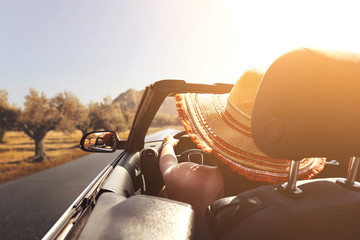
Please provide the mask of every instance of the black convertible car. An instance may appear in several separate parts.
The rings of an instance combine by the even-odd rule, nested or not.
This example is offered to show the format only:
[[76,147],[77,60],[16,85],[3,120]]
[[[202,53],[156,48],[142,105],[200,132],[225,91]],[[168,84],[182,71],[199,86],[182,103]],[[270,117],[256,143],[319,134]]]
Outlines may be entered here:
[[[192,207],[188,204],[157,196],[164,185],[159,166],[159,157],[163,141],[145,141],[147,132],[152,121],[159,108],[165,99],[179,93],[211,93],[222,94],[230,92],[233,84],[215,84],[211,85],[187,83],[182,80],[162,80],[147,86],[143,95],[127,140],[119,140],[115,132],[112,133],[114,140],[111,144],[107,144],[103,137],[111,132],[100,131],[86,134],[81,141],[82,150],[94,152],[106,152],[119,151],[119,156],[96,177],[44,237],[44,239],[358,239],[360,233],[358,220],[360,215],[360,184],[356,181],[360,158],[360,123],[360,55],[346,52],[338,52],[309,49],[298,49],[283,55],[274,62],[265,73],[256,95],[251,121],[251,132],[257,147],[270,157],[292,159],[289,169],[288,180],[285,184],[258,184],[247,180],[223,166],[219,166],[224,176],[225,196],[211,204],[204,218],[195,219]],[[214,156],[199,149],[186,132],[179,130],[173,137],[180,140],[174,149],[179,161],[193,161],[200,164],[221,165]],[[312,179],[298,181],[299,161],[308,157],[326,157],[327,161],[323,170]],[[232,186],[226,186],[231,180]]]

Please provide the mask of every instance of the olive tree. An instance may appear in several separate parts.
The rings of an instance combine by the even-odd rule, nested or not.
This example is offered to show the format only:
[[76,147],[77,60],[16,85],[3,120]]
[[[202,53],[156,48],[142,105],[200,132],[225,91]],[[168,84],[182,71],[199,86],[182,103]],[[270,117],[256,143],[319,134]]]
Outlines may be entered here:
[[110,100],[107,98],[102,102],[93,102],[87,105],[83,105],[79,103],[76,107],[72,118],[72,124],[74,128],[80,130],[83,135],[89,132],[96,130],[111,130],[122,131],[124,128],[124,117],[121,111],[116,105],[112,105]]
[[15,126],[18,110],[15,105],[10,106],[8,102],[8,94],[6,90],[0,89],[0,143],[2,143],[6,131],[9,130]]
[[105,97],[102,102],[98,103],[91,103],[89,106],[89,117],[93,124],[93,129],[97,130],[101,129],[106,130],[122,131],[127,130],[127,126],[125,116],[118,103],[112,103],[111,98],[109,97]]
[[82,132],[83,135],[93,130],[94,130],[95,121],[89,117],[90,113],[90,110],[88,106],[83,105],[79,105],[75,114],[75,118],[73,120],[74,127]]
[[[127,120],[128,114],[120,108],[118,103],[112,103],[111,98],[107,97],[108,98],[104,98],[102,102],[91,102],[90,104],[86,105],[81,104],[77,98],[73,101],[71,106],[72,111],[66,111],[71,113],[67,115],[66,119],[70,120],[72,127],[81,131],[83,135],[91,131],[98,130],[106,130],[123,131],[128,129],[129,125]],[[70,127],[65,128],[70,130]]]
[[77,97],[73,94],[70,92],[66,91],[63,93],[59,94],[54,97],[54,101],[59,110],[60,109],[61,109],[63,118],[62,119],[60,123],[56,129],[61,131],[70,133],[77,129],[79,129],[78,124],[82,122],[82,114],[85,109],[86,111],[86,108],[81,103]]
[[84,105],[80,102],[78,98],[70,92],[64,92],[64,94],[60,94],[56,96],[54,100],[61,109],[63,109],[63,112],[66,113],[60,123],[56,130],[67,132],[71,132],[77,129],[79,130],[84,134],[90,131],[95,130],[97,119],[93,119],[89,116],[91,116],[91,112],[97,111],[99,110],[94,108],[95,104]]
[[29,94],[25,96],[24,108],[19,115],[18,121],[21,128],[28,136],[34,140],[35,144],[35,155],[32,159],[33,162],[40,162],[47,158],[46,155],[43,141],[46,135],[49,131],[57,129],[62,120],[66,119],[66,115],[71,115],[74,97],[72,94],[67,92],[59,94],[53,98],[47,98],[43,93],[39,94],[35,89],[30,88]]

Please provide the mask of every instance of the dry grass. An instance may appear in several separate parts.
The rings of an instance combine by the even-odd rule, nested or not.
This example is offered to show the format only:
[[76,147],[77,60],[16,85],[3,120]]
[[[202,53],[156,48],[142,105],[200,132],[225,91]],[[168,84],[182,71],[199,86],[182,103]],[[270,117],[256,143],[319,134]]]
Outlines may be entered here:
[[25,161],[34,155],[34,141],[22,132],[11,131],[6,133],[3,139],[5,143],[0,143],[0,183],[2,183],[13,180],[43,170],[65,163],[85,155],[88,154],[80,150],[79,143],[82,135],[80,131],[77,131],[71,134],[66,134],[59,132],[52,131],[48,133],[44,141],[46,152],[48,159],[40,163],[32,163]]
[[[71,134],[67,134],[60,132],[52,131],[47,134],[44,143],[48,159],[39,163],[33,163],[26,161],[30,157],[34,156],[34,141],[25,134],[26,133],[15,131],[7,131],[4,137],[4,143],[0,143],[0,184],[44,170],[48,169],[73,160],[90,153],[82,151],[79,147],[79,143],[82,136],[81,132],[77,131]],[[123,140],[128,138],[129,131],[118,133],[119,138]],[[152,134],[165,128],[150,128],[147,134]],[[177,128],[182,129],[177,126],[173,126],[169,128]]]

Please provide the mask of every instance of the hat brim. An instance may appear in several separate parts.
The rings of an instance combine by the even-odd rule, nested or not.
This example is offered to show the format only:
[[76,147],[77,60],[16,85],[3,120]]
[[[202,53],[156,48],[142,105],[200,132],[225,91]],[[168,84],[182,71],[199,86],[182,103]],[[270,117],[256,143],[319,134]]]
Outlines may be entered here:
[[[212,153],[219,159],[226,164],[233,170],[249,179],[259,181],[273,183],[281,183],[287,181],[290,164],[290,160],[271,158],[260,151],[256,146],[252,138],[250,125],[251,121],[251,117],[231,103],[228,98],[228,94],[204,94],[188,93],[186,94],[177,94],[175,98],[180,119],[186,131],[193,141],[205,152]],[[324,167],[326,160],[325,158],[307,158],[300,161],[298,180],[308,179],[320,172]]]

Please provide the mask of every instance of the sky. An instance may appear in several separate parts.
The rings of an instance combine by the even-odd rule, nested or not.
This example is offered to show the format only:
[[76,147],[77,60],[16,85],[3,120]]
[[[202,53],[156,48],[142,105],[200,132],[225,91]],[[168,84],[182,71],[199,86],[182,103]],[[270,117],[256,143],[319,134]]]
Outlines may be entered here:
[[22,106],[24,101],[24,96],[29,93],[29,88],[34,88],[50,97],[66,90],[74,93],[85,105],[91,101],[100,101],[107,96],[114,98],[131,87],[140,91],[153,82],[163,79],[182,79],[189,82],[210,83],[220,82],[235,83],[246,68],[260,68],[265,69],[280,55],[295,48],[302,47],[333,49],[360,52],[359,10],[360,5],[357,1],[319,0],[250,0],[246,1],[236,0],[129,0],[63,0],[59,1],[37,0],[0,0],[0,89],[7,89],[9,102]]

